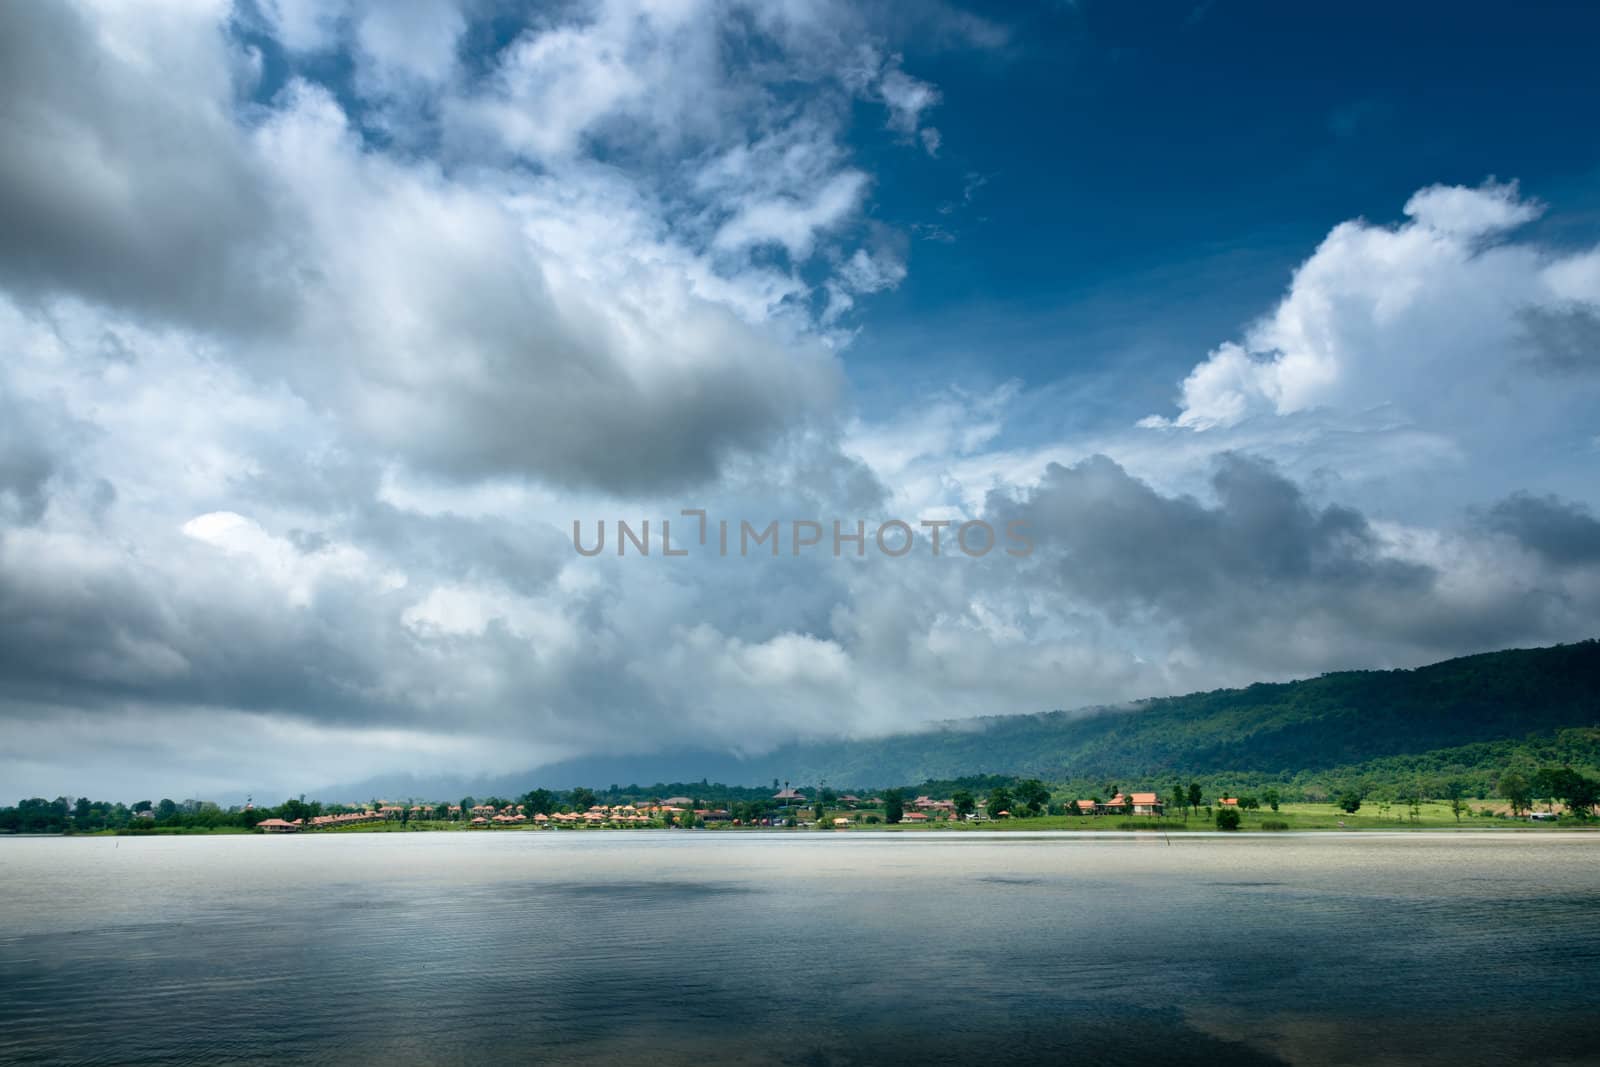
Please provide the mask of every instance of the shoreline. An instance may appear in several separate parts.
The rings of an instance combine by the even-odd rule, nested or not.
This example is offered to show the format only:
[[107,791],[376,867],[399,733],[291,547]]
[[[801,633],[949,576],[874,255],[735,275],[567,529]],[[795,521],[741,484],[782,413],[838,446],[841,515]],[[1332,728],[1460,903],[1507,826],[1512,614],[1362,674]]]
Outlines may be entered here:
[[1315,826],[1274,829],[1251,827],[1225,831],[1206,826],[1186,826],[1180,824],[1164,827],[999,826],[988,824],[921,826],[876,825],[853,827],[741,827],[681,829],[662,827],[592,827],[552,829],[529,826],[482,828],[450,824],[426,825],[359,825],[334,829],[271,834],[228,827],[211,829],[187,828],[168,830],[105,830],[82,834],[66,833],[0,834],[0,838],[48,838],[282,837],[433,833],[522,834],[666,833],[726,836],[773,835],[796,836],[902,835],[931,836],[1047,836],[1087,838],[1113,836],[1132,838],[1173,836],[1258,837],[1354,836],[1431,834],[1445,836],[1468,834],[1505,835],[1583,834],[1600,832],[1600,825],[1565,824],[1488,826],[1386,825],[1330,827]]

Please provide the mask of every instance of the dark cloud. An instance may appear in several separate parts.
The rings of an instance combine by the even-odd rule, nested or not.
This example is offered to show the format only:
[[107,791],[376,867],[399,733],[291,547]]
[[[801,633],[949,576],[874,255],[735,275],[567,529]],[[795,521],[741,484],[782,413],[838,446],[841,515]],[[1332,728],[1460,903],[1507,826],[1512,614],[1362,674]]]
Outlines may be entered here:
[[38,442],[26,436],[17,423],[8,421],[0,425],[0,526],[10,523],[33,523],[40,519],[48,502],[47,484],[55,471],[55,460]]
[[[480,185],[372,153],[329,92],[295,82],[269,107],[249,102],[259,60],[229,35],[228,23],[201,9],[106,16],[101,22],[64,4],[0,6],[0,262],[0,285],[30,301],[70,295],[118,308],[132,318],[198,332],[193,339],[269,387],[285,382],[318,410],[338,414],[372,446],[432,475],[463,482],[508,475],[621,493],[711,482],[732,455],[761,452],[787,432],[831,411],[841,379],[836,363],[816,342],[789,343],[720,302],[693,293],[684,273],[706,268],[626,186],[595,183],[600,192],[495,178]],[[529,239],[529,213],[542,218],[562,213],[579,232],[625,223],[609,249],[565,239],[560,248]],[[635,301],[597,276],[619,272],[648,296]],[[129,358],[119,341],[106,349],[108,358]]]
[[1219,502],[1211,507],[1190,496],[1167,497],[1135,478],[1107,457],[1095,456],[1072,467],[1050,466],[1039,488],[1007,514],[1030,520],[1044,555],[1054,561],[1061,579],[1078,593],[1120,614],[1149,609],[1199,617],[1226,610],[1241,599],[1308,586],[1333,588],[1375,586],[1408,594],[1426,589],[1433,575],[1425,568],[1383,559],[1368,523],[1359,513],[1340,507],[1317,508],[1270,464],[1236,454],[1220,457],[1211,482]]
[[[290,290],[265,252],[278,210],[228,111],[241,54],[225,45],[217,25],[174,9],[133,13],[144,25],[96,26],[73,4],[0,4],[0,217],[0,281],[18,294],[73,293],[142,313],[176,317],[210,326],[258,325],[277,317]],[[114,39],[135,29],[160,41],[160,77],[154,77],[128,42]]]
[[1269,463],[1238,454],[1219,456],[1211,481],[1215,504],[1184,496],[1164,496],[1101,455],[1068,468],[1052,464],[1038,488],[1018,501],[991,498],[991,506],[1001,518],[1029,520],[1038,547],[1032,569],[1067,597],[1062,608],[1080,605],[1103,611],[1117,624],[1161,634],[1236,668],[1247,665],[1263,674],[1411,660],[1487,647],[1546,632],[1554,605],[1543,591],[1496,591],[1491,604],[1474,603],[1465,611],[1441,591],[1439,571],[1425,563],[1395,557],[1361,513],[1343,506],[1318,506]]
[[1582,504],[1563,500],[1553,495],[1538,496],[1524,492],[1512,495],[1493,506],[1486,516],[1487,527],[1495,531],[1507,535],[1552,563],[1562,567],[1600,562],[1600,521]]
[[1536,368],[1547,373],[1568,375],[1600,372],[1600,306],[1574,302],[1569,304],[1549,307],[1533,306],[1521,309],[1518,318],[1525,332],[1524,341],[1535,352],[1530,361]]

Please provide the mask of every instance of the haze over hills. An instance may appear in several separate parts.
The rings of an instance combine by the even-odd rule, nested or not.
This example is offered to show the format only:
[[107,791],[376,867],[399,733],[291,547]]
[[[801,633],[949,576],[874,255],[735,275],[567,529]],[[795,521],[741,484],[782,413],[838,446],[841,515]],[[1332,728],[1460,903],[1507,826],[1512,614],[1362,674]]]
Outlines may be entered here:
[[548,788],[700,781],[755,785],[778,779],[851,788],[950,779],[983,773],[1041,777],[1046,780],[1155,778],[1226,773],[1280,778],[1400,757],[1473,746],[1577,727],[1600,727],[1600,642],[1589,640],[1575,644],[1473,655],[1411,670],[1338,672],[1300,681],[1153,699],[1122,707],[1001,716],[951,722],[929,731],[874,739],[792,744],[752,759],[714,751],[681,750],[621,758],[593,757],[552,764],[520,774],[472,779],[389,776],[320,790],[323,799],[364,799],[370,796],[452,798],[468,793],[514,795],[536,785]]

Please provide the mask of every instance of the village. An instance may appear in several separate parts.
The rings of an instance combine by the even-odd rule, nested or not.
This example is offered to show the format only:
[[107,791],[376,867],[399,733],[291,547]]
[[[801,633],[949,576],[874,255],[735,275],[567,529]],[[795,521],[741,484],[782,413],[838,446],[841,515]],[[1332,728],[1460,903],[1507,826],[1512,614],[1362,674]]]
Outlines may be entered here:
[[[582,810],[529,811],[525,803],[480,803],[464,809],[460,804],[400,804],[342,805],[339,812],[292,819],[269,817],[256,822],[253,828],[262,833],[283,834],[354,827],[385,828],[393,824],[442,824],[453,829],[560,829],[583,828],[620,829],[671,828],[816,828],[891,825],[914,826],[941,823],[981,823],[1014,818],[1013,812],[1004,807],[990,813],[987,798],[972,799],[966,812],[956,798],[935,798],[926,794],[893,804],[878,796],[864,798],[848,793],[819,803],[800,790],[786,786],[774,794],[765,811],[742,817],[727,807],[697,806],[693,797],[673,796],[642,803],[593,804]],[[1165,806],[1156,792],[1116,792],[1109,800],[1081,799],[1065,802],[1062,813],[1083,816],[1160,816]],[[1218,805],[1237,805],[1237,798],[1219,798]]]

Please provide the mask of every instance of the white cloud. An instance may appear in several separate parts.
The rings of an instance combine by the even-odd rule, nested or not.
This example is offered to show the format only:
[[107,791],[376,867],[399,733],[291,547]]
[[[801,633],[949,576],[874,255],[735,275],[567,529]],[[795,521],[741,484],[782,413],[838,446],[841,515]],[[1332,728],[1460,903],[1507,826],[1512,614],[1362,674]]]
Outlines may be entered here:
[[[1552,251],[1514,237],[1535,210],[1509,186],[1423,190],[1400,226],[1341,225],[1302,267],[1278,309],[1194,370],[1176,418],[1092,435],[1071,428],[1072,395],[1017,387],[929,388],[896,412],[851,417],[843,375],[853,311],[907,280],[906,238],[873,219],[874,178],[852,147],[852,112],[884,107],[889,136],[937,152],[939,89],[915,77],[848,4],[595,3],[542,11],[495,56],[464,57],[480,8],[447,4],[310,6],[275,0],[259,6],[290,77],[269,101],[258,98],[262,57],[237,44],[226,5],[0,5],[0,86],[19,122],[0,130],[0,780],[47,792],[73,767],[187,775],[196,788],[300,788],[388,769],[510,770],[571,754],[710,742],[756,751],[794,736],[867,735],[954,716],[1088,703],[1255,678],[1275,636],[1292,637],[1297,667],[1351,666],[1381,630],[1411,659],[1507,633],[1565,637],[1592,618],[1597,578],[1581,550],[1585,516],[1541,497],[1490,528],[1445,529],[1357,501],[1372,521],[1337,506],[1345,489],[1478,461],[1498,445],[1507,395],[1536,413],[1593,399],[1577,348],[1600,288],[1600,251]],[[577,559],[568,542],[571,519],[672,518],[687,504],[733,519],[976,516],[1046,500],[1069,517],[1032,570],[1007,560]],[[1366,584],[1340,597],[1300,574],[1288,609],[1256,596],[1263,562],[1229,548],[1237,529],[1268,549],[1292,535],[1357,567]],[[1119,575],[1182,555],[1169,596],[1131,578],[1114,588],[1071,573],[1063,545]],[[1207,481],[1221,450],[1273,455],[1289,477]],[[1142,543],[1125,536],[1124,506],[1149,519]],[[1537,361],[1537,344],[1558,345],[1559,383]],[[1407,601],[1378,580],[1394,566]]]
[[[1518,198],[1515,184],[1471,188],[1434,186],[1417,193],[1405,206],[1412,220],[1392,228],[1356,221],[1339,224],[1295,274],[1290,290],[1274,311],[1253,325],[1242,341],[1220,344],[1184,381],[1176,425],[1198,431],[1230,427],[1257,415],[1287,416],[1318,409],[1354,412],[1390,405],[1399,417],[1426,427],[1452,423],[1467,434],[1503,420],[1493,409],[1526,419],[1527,406],[1564,402],[1518,362],[1526,347],[1523,314],[1569,301],[1600,302],[1600,288],[1592,274],[1593,249],[1575,253],[1544,249],[1528,241],[1491,240],[1537,216],[1540,207]],[[1154,416],[1144,425],[1158,427],[1166,421]]]

